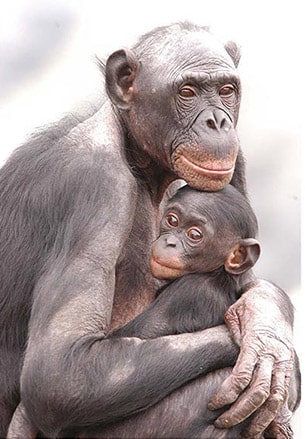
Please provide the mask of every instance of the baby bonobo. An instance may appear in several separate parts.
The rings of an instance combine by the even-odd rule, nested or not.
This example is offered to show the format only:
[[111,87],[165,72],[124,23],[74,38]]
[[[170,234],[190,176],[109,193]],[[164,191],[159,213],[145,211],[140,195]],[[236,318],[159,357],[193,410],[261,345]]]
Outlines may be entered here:
[[160,235],[153,245],[150,265],[154,277],[168,281],[160,290],[157,298],[149,308],[135,319],[121,328],[113,332],[111,336],[136,336],[142,338],[153,338],[163,335],[192,332],[224,323],[224,315],[229,306],[237,300],[241,293],[241,288],[252,279],[250,269],[258,259],[260,252],[259,242],[255,238],[257,231],[257,222],[253,211],[246,199],[233,186],[229,185],[219,192],[201,192],[186,186],[182,187],[168,202],[160,224]]
[[[168,335],[197,331],[224,323],[224,314],[242,293],[244,288],[254,277],[250,270],[256,262],[260,254],[260,243],[255,239],[257,232],[257,219],[246,198],[234,186],[229,185],[219,192],[201,192],[186,186],[178,190],[166,205],[160,225],[160,235],[153,244],[150,264],[153,276],[166,282],[159,291],[157,299],[142,313],[126,325],[112,332],[108,337],[137,337],[145,339]],[[243,431],[250,419],[227,430],[219,430],[212,424],[219,414],[207,410],[199,412],[202,416],[200,424],[195,419],[193,424],[186,425],[182,420],[180,425],[170,425],[167,431],[162,430],[160,437],[168,437],[228,439],[245,438]],[[288,405],[284,406],[278,414],[278,425],[271,423],[264,437],[287,439],[294,437],[289,422],[289,414],[296,409],[299,400],[300,380],[298,367],[296,364],[294,378],[291,385]],[[202,404],[205,399],[207,406],[211,397],[231,370],[227,367],[204,376],[206,393],[198,395]],[[138,425],[146,425],[144,420],[138,416],[124,422],[121,427],[109,428],[103,437],[115,437],[120,432],[124,438],[135,437],[139,430]],[[166,417],[166,410],[174,401],[165,401],[156,416]],[[228,352],[224,352],[224,366],[228,365]],[[186,398],[185,402],[186,410],[188,402]],[[171,397],[175,399],[175,392]]]
[[[160,288],[157,299],[142,313],[126,325],[108,334],[108,338],[123,337],[155,338],[160,336],[197,331],[224,323],[224,314],[242,293],[243,287],[254,278],[250,270],[258,259],[260,252],[259,242],[255,238],[257,231],[257,222],[254,213],[245,197],[229,184],[223,190],[216,192],[201,192],[184,185],[167,203],[160,225],[160,235],[153,244],[150,264],[153,275],[157,278],[165,281],[164,285]],[[242,433],[249,419],[228,430],[215,429],[213,423],[221,411],[213,412],[207,409],[200,412],[200,425],[197,421],[186,425],[182,416],[180,422],[162,424],[160,431],[156,431],[158,423],[150,424],[148,419],[155,419],[151,416],[151,411],[156,410],[155,418],[168,416],[168,410],[174,405],[174,401],[179,389],[161,403],[120,422],[100,428],[97,436],[93,434],[89,437],[108,438],[164,438],[179,437],[224,439],[243,438]],[[8,438],[33,438],[36,433],[21,403],[18,407],[9,428]],[[230,371],[228,367],[208,374],[201,379],[206,380],[206,394],[198,393],[201,403],[206,400],[206,407],[213,394]],[[292,438],[289,424],[283,422],[284,438]],[[228,366],[231,353],[223,352],[224,366]],[[195,379],[190,397],[194,397],[197,383]],[[198,418],[198,413],[194,413],[194,419]],[[188,403],[186,394],[185,399],[186,408]]]

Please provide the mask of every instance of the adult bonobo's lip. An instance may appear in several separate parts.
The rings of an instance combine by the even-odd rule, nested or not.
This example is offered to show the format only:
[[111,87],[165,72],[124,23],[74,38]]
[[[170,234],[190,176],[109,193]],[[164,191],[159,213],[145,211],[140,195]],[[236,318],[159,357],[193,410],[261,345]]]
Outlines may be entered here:
[[197,173],[202,175],[213,176],[222,176],[231,175],[234,171],[234,165],[228,168],[224,168],[218,169],[217,168],[213,169],[204,167],[197,164],[196,164],[184,156],[180,156],[180,160],[185,163],[185,165],[192,169]]
[[238,146],[237,143],[228,146],[226,152],[218,146],[215,152],[211,151],[207,151],[201,146],[180,144],[175,150],[172,155],[173,170],[178,176],[186,181],[188,185],[198,190],[213,191],[217,191],[223,189],[226,185],[230,183],[234,173],[236,159],[238,154]]

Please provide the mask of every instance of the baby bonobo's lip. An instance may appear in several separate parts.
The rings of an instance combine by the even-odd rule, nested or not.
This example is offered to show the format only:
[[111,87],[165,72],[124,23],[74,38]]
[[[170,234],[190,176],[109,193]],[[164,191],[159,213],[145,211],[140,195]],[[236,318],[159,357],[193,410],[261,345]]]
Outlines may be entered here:
[[169,264],[159,259],[152,256],[150,260],[150,266],[152,273],[155,278],[162,279],[174,279],[181,276],[183,274],[181,264],[178,265],[174,263]]
[[152,256],[151,259],[152,262],[156,262],[155,263],[164,267],[176,270],[181,270],[181,264],[175,264],[174,261],[171,261],[171,263],[164,262],[164,261],[159,259],[154,256]]

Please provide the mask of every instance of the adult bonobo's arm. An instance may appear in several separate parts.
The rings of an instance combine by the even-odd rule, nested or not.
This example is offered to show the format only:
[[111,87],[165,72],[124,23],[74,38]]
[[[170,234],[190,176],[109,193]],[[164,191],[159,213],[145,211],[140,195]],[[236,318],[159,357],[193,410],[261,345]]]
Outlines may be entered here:
[[210,403],[209,408],[214,409],[230,404],[237,400],[235,404],[217,420],[216,425],[221,428],[228,428],[240,422],[262,405],[252,419],[248,431],[249,437],[253,437],[265,429],[275,417],[277,412],[287,398],[290,380],[294,363],[294,352],[292,342],[293,308],[288,296],[276,286],[266,281],[256,280],[247,285],[244,293],[239,300],[230,307],[225,316],[226,322],[236,342],[240,345],[241,351],[237,362],[231,374],[225,381]]
[[[31,180],[40,193],[26,200],[31,216],[35,208],[41,213],[37,227],[47,219],[45,226],[50,234],[55,232],[49,226],[56,217],[56,237],[34,290],[28,341],[21,379],[21,398],[30,421],[47,436],[55,436],[62,430],[75,429],[123,418],[151,406],[188,381],[224,365],[223,351],[231,352],[226,359],[226,365],[232,365],[236,359],[238,348],[232,349],[233,344],[228,331],[223,327],[204,332],[147,340],[140,340],[136,338],[104,339],[111,319],[116,269],[133,222],[137,189],[133,178],[120,153],[119,138],[112,144],[103,131],[99,118],[105,119],[106,115],[96,114],[92,120],[70,132],[65,141],[64,147],[59,144],[60,160],[46,147],[48,160],[42,161],[43,153],[35,151],[38,175],[32,174]],[[86,130],[86,145],[76,141],[82,133],[76,130]],[[96,137],[104,139],[104,146],[94,144]],[[38,227],[33,236],[41,236]]]

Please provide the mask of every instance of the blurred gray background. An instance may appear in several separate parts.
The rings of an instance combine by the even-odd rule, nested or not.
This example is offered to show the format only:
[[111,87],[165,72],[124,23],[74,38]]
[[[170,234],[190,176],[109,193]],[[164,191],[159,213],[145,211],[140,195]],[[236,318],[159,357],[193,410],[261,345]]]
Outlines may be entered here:
[[[140,34],[156,26],[186,19],[202,25],[210,25],[221,40],[235,39],[242,47],[242,56],[239,68],[243,87],[243,95],[238,130],[247,163],[247,174],[250,199],[258,217],[260,229],[259,238],[262,244],[262,255],[256,269],[258,276],[274,281],[289,293],[297,310],[295,330],[296,345],[300,356],[304,357],[301,346],[302,321],[299,311],[304,309],[304,300],[300,292],[301,277],[300,200],[303,154],[301,148],[301,127],[304,122],[300,95],[304,92],[302,73],[304,51],[301,46],[302,38],[300,30],[303,26],[300,2],[258,1],[254,2],[238,1],[183,1],[147,2],[134,0],[105,2],[98,0],[11,0],[5,3],[1,2],[0,37],[0,165],[4,162],[12,150],[17,146],[36,128],[56,120],[76,108],[89,108],[102,91],[102,79],[94,62],[95,53],[104,58],[114,50],[131,45]],[[296,439],[302,439],[300,408],[295,423]]]

